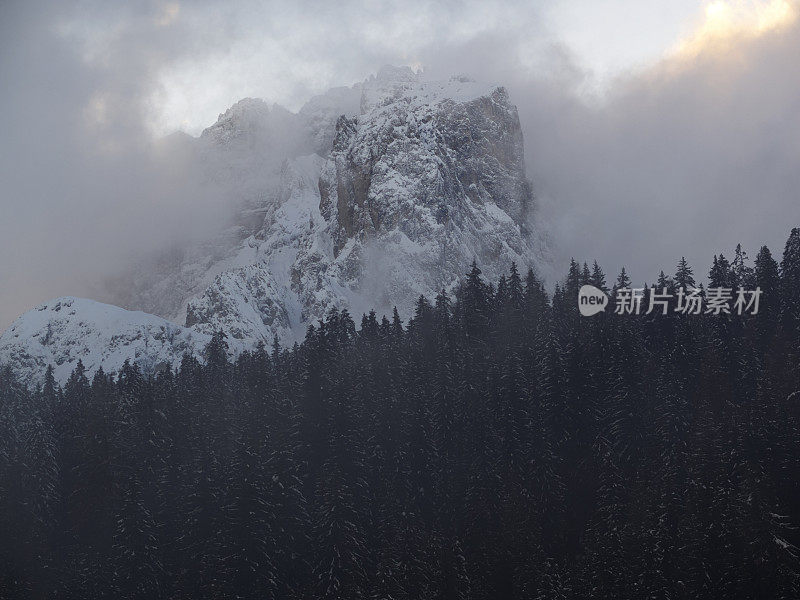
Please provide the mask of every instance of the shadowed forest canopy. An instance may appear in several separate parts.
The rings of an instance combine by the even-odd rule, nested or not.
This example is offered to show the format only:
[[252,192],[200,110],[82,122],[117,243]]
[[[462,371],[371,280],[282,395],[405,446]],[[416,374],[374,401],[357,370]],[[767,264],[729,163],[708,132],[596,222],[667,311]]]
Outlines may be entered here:
[[[739,248],[732,260],[715,255],[709,284],[762,289],[758,315],[616,315],[610,310],[587,319],[577,314],[577,289],[587,283],[611,293],[630,284],[624,270],[610,289],[601,267],[575,263],[550,299],[533,271],[522,276],[512,264],[509,274],[489,284],[475,265],[454,297],[420,298],[411,321],[365,314],[358,329],[348,311],[332,311],[293,349],[260,347],[230,363],[223,335],[213,336],[203,364],[187,356],[180,369],[146,377],[130,365],[114,376],[100,371],[89,382],[80,364],[62,390],[49,375],[43,387],[31,390],[4,371],[0,388],[0,598],[370,598],[383,599],[676,598],[797,598],[800,509],[800,229],[793,230],[781,258],[762,246],[752,266]],[[700,276],[682,259],[673,277],[661,273],[657,287],[692,286]]]

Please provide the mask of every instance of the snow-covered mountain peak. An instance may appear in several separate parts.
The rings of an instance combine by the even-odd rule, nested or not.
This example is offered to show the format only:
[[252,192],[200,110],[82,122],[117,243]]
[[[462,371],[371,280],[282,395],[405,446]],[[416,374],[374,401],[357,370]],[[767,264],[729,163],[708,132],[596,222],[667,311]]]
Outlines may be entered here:
[[231,207],[232,217],[217,236],[194,246],[179,249],[117,281],[120,305],[155,313],[158,317],[75,299],[44,304],[45,319],[31,311],[1,337],[0,359],[28,373],[54,360],[65,374],[79,357],[114,371],[127,357],[150,369],[158,362],[175,363],[185,351],[197,352],[216,330],[225,332],[234,351],[279,337],[287,343],[301,338],[307,327],[331,309],[349,308],[354,315],[373,309],[389,314],[395,305],[406,318],[420,294],[431,297],[442,289],[452,290],[475,259],[488,278],[495,279],[515,261],[521,269],[543,265],[545,252],[535,217],[535,202],[525,172],[522,134],[517,111],[504,88],[476,82],[463,75],[436,82],[406,68],[386,68],[361,84],[313,97],[297,114],[252,98],[230,107],[196,142],[206,175],[224,192],[221,201]]

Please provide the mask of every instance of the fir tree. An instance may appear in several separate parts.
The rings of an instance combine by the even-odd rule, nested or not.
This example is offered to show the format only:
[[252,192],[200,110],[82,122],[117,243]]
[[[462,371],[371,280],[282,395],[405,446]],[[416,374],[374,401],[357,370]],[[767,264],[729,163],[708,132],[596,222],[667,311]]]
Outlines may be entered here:
[[693,270],[683,256],[679,261],[674,279],[675,284],[677,288],[682,288],[687,292],[691,289],[695,288],[696,284],[693,274]]
[[595,259],[592,268],[592,272],[589,278],[588,282],[592,285],[604,291],[604,292],[608,292],[608,288],[606,286],[606,280],[605,275],[603,271]]
[[729,262],[722,253],[718,256],[714,254],[712,267],[709,272],[709,288],[733,288],[735,280],[734,275]]
[[780,267],[781,285],[781,304],[782,320],[785,331],[796,336],[800,333],[800,228],[793,228],[786,243]]
[[749,260],[746,252],[742,249],[741,244],[737,244],[735,251],[735,256],[731,264],[734,287],[741,287],[745,289],[749,289],[753,287],[753,268],[748,265]]

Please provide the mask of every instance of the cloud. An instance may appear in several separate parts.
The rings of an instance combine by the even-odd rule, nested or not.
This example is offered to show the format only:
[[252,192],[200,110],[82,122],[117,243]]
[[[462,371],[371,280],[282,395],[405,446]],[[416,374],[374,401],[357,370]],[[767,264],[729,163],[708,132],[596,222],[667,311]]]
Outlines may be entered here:
[[211,37],[211,55],[188,55],[162,68],[152,104],[155,108],[150,116],[153,131],[166,133],[178,123],[190,133],[198,133],[226,106],[245,96],[261,97],[296,110],[312,95],[321,93],[334,85],[349,85],[377,71],[385,64],[421,65],[428,62],[440,50],[455,48],[487,32],[520,31],[524,28],[527,35],[535,37],[543,31],[540,5],[534,2],[503,1],[488,4],[474,0],[434,2],[427,0],[412,0],[402,3],[344,0],[333,5],[320,2],[277,1],[260,3],[238,0],[222,12],[215,4],[194,8],[186,18],[202,29],[212,22],[228,33],[224,41]]
[[0,81],[4,81],[0,105],[0,183],[0,257],[0,328],[34,304],[58,295],[92,295],[98,280],[167,241],[205,234],[223,214],[213,190],[201,185],[195,163],[179,152],[164,153],[163,144],[155,143],[144,126],[147,108],[143,100],[150,92],[156,71],[170,44],[161,40],[150,19],[156,11],[145,11],[140,15],[105,15],[99,3],[86,13],[111,28],[80,44],[74,40],[79,34],[71,13],[60,4],[3,3],[0,19]]
[[800,51],[800,23],[794,18],[785,18],[769,27],[737,27],[710,35],[704,28],[676,53],[647,69],[619,79],[606,101],[598,105],[581,102],[570,93],[569,85],[517,82],[516,95],[527,138],[529,169],[551,220],[551,236],[559,242],[561,273],[569,257],[600,260],[613,273],[625,264],[636,282],[653,281],[661,268],[671,274],[678,259],[685,255],[704,276],[715,252],[730,254],[737,241],[750,249],[751,258],[765,242],[779,255],[791,227],[800,224],[800,82],[793,74]]

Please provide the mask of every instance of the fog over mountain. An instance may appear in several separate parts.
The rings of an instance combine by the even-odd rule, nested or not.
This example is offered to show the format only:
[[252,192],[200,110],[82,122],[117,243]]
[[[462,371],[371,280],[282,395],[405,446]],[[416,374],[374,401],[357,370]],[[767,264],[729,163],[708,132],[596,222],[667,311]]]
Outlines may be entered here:
[[[800,221],[800,204],[796,199],[800,174],[800,85],[794,73],[800,38],[794,2],[783,20],[772,26],[695,32],[680,50],[607,83],[598,98],[585,95],[595,76],[545,22],[543,6],[502,2],[496,6],[414,3],[392,14],[371,12],[359,2],[347,3],[335,11],[277,3],[245,24],[248,3],[235,3],[223,12],[200,3],[194,6],[142,1],[123,8],[90,2],[78,5],[10,2],[0,6],[0,127],[0,195],[0,328],[36,304],[64,294],[111,300],[102,283],[156,251],[215,236],[229,218],[226,190],[210,179],[192,154],[183,151],[180,138],[158,141],[166,128],[165,114],[192,113],[192,95],[170,96],[170,81],[191,81],[199,69],[218,78],[221,89],[241,90],[240,96],[266,97],[296,111],[307,99],[334,86],[351,86],[387,64],[412,65],[434,80],[466,71],[475,80],[504,85],[518,110],[524,135],[527,171],[541,206],[557,272],[570,257],[599,260],[609,273],[626,264],[636,282],[660,268],[670,271],[681,254],[697,265],[706,265],[712,252],[738,238],[753,255],[761,242],[779,248],[789,226]],[[252,63],[231,67],[255,39],[269,84]],[[181,87],[220,101],[219,114],[231,104],[220,90]],[[298,24],[290,36],[285,30],[289,22]],[[452,24],[445,35],[436,23]]]

